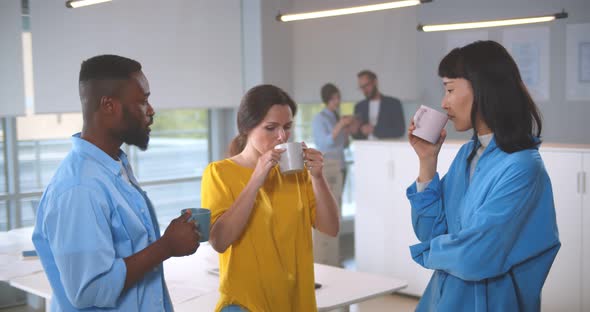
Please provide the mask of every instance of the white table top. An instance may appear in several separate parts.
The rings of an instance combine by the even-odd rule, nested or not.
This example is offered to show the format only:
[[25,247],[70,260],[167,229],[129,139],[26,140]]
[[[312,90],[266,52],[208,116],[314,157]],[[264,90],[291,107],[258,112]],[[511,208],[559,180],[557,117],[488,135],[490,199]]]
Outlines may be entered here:
[[19,277],[10,280],[9,283],[11,286],[43,298],[46,299],[51,299],[52,294],[52,290],[49,282],[44,272],[43,271]]
[[33,273],[43,271],[43,267],[38,259],[21,260],[22,251],[29,250],[35,250],[31,239],[33,228],[31,227],[26,227],[5,232],[0,232],[0,281],[8,281],[14,278],[28,275]]
[[[392,293],[406,287],[407,283],[403,281],[391,278],[370,274],[345,270],[340,268],[319,264],[314,265],[316,282],[322,284],[322,287],[316,291],[316,300],[319,311],[328,311],[360,302],[383,295]],[[204,311],[213,311],[219,298],[219,291],[214,291],[201,296],[175,305],[175,312]]]
[[[174,307],[177,312],[194,311],[197,307],[199,311],[213,311],[219,297],[218,290],[218,276],[211,274],[209,270],[217,267],[217,255],[210,245],[204,243],[195,254],[190,256],[170,259],[164,263],[165,277]],[[327,311],[336,308],[367,300],[374,297],[395,292],[407,286],[405,281],[366,273],[356,272],[319,264],[315,264],[315,280],[323,286],[315,292],[319,311]],[[9,280],[12,286],[47,299],[51,298],[51,287],[43,271],[19,277]]]

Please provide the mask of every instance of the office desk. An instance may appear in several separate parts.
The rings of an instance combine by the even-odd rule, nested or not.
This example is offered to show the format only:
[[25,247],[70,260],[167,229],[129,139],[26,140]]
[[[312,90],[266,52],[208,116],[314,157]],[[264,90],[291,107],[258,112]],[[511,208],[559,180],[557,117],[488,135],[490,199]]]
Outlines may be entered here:
[[11,286],[19,289],[31,294],[41,297],[47,301],[51,299],[52,291],[50,284],[46,276],[44,271],[38,272],[28,275],[15,278],[10,280],[9,283]]
[[[219,297],[218,290],[218,276],[210,273],[209,270],[217,267],[217,255],[208,243],[204,243],[194,255],[170,259],[164,263],[165,277],[174,307],[176,312],[191,311],[213,311]],[[319,311],[325,311],[363,301],[382,295],[392,293],[406,287],[405,281],[360,272],[348,271],[343,269],[319,264],[315,264],[315,280],[323,286],[316,291],[316,299]],[[12,286],[44,298],[48,301],[51,299],[51,288],[44,272],[37,272],[29,275],[17,277],[10,280]],[[26,265],[27,260],[22,263]]]
[[[329,311],[337,308],[344,307],[376,297],[383,295],[390,294],[407,286],[406,282],[400,280],[358,272],[350,271],[335,267],[319,264],[315,264],[314,268],[315,272],[315,281],[323,285],[320,289],[316,290],[316,300],[319,311]],[[187,312],[199,310],[206,311],[213,311],[219,298],[219,293],[215,291],[200,296],[175,305],[175,312]]]
[[43,270],[41,263],[38,259],[22,260],[21,255],[22,251],[27,250],[35,250],[31,240],[33,228],[31,227],[26,227],[5,232],[0,232],[0,281],[8,281],[14,278],[31,274]]

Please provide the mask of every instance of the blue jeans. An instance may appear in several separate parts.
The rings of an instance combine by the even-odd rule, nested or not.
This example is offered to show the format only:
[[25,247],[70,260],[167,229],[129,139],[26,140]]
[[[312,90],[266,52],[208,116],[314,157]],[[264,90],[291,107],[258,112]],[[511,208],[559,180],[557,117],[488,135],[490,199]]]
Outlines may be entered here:
[[221,309],[221,312],[249,312],[240,306],[236,305],[227,305]]

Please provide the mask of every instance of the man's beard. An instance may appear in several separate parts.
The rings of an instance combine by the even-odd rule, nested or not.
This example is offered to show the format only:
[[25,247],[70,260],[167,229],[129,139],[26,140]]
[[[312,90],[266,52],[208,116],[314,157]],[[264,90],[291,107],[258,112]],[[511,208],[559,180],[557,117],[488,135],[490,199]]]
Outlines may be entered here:
[[373,99],[377,94],[378,93],[378,89],[377,88],[373,88],[371,92],[365,96],[369,100]]
[[150,137],[147,129],[142,127],[141,122],[133,117],[125,107],[123,107],[123,119],[126,126],[126,130],[122,135],[123,142],[129,145],[133,145],[137,146],[140,150],[145,151],[148,147]]

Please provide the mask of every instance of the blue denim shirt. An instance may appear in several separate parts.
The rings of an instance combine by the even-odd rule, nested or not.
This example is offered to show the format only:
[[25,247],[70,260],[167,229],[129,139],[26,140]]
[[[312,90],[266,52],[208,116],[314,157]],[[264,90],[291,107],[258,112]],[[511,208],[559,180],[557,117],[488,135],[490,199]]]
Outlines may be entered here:
[[[172,311],[171,301],[164,281],[163,268],[161,264],[148,273],[132,287],[123,291],[126,275],[126,266],[123,259],[140,251],[161,237],[153,207],[145,192],[138,186],[125,155],[121,150],[119,156],[123,166],[93,144],[80,138],[80,133],[72,137],[73,149],[61,164],[43,195],[38,211],[33,237],[33,241],[53,290],[51,311]],[[130,182],[124,179],[121,171],[125,169]]]
[[326,108],[313,118],[312,123],[312,129],[314,142],[319,150],[323,153],[326,159],[332,159],[340,161],[341,165],[341,168],[345,169],[344,149],[346,148],[347,140],[347,134],[343,131],[339,133],[335,139],[332,136],[332,132],[337,122],[336,116],[333,112]]
[[542,287],[560,247],[551,183],[538,150],[533,148],[508,154],[500,150],[493,138],[477,162],[472,179],[467,158],[473,149],[474,141],[470,141],[461,148],[446,175],[441,180],[437,173],[424,192],[417,192],[415,182],[406,191],[412,207],[412,220],[415,233],[421,243],[409,247],[412,257],[419,265],[435,271],[415,311],[540,311]]

